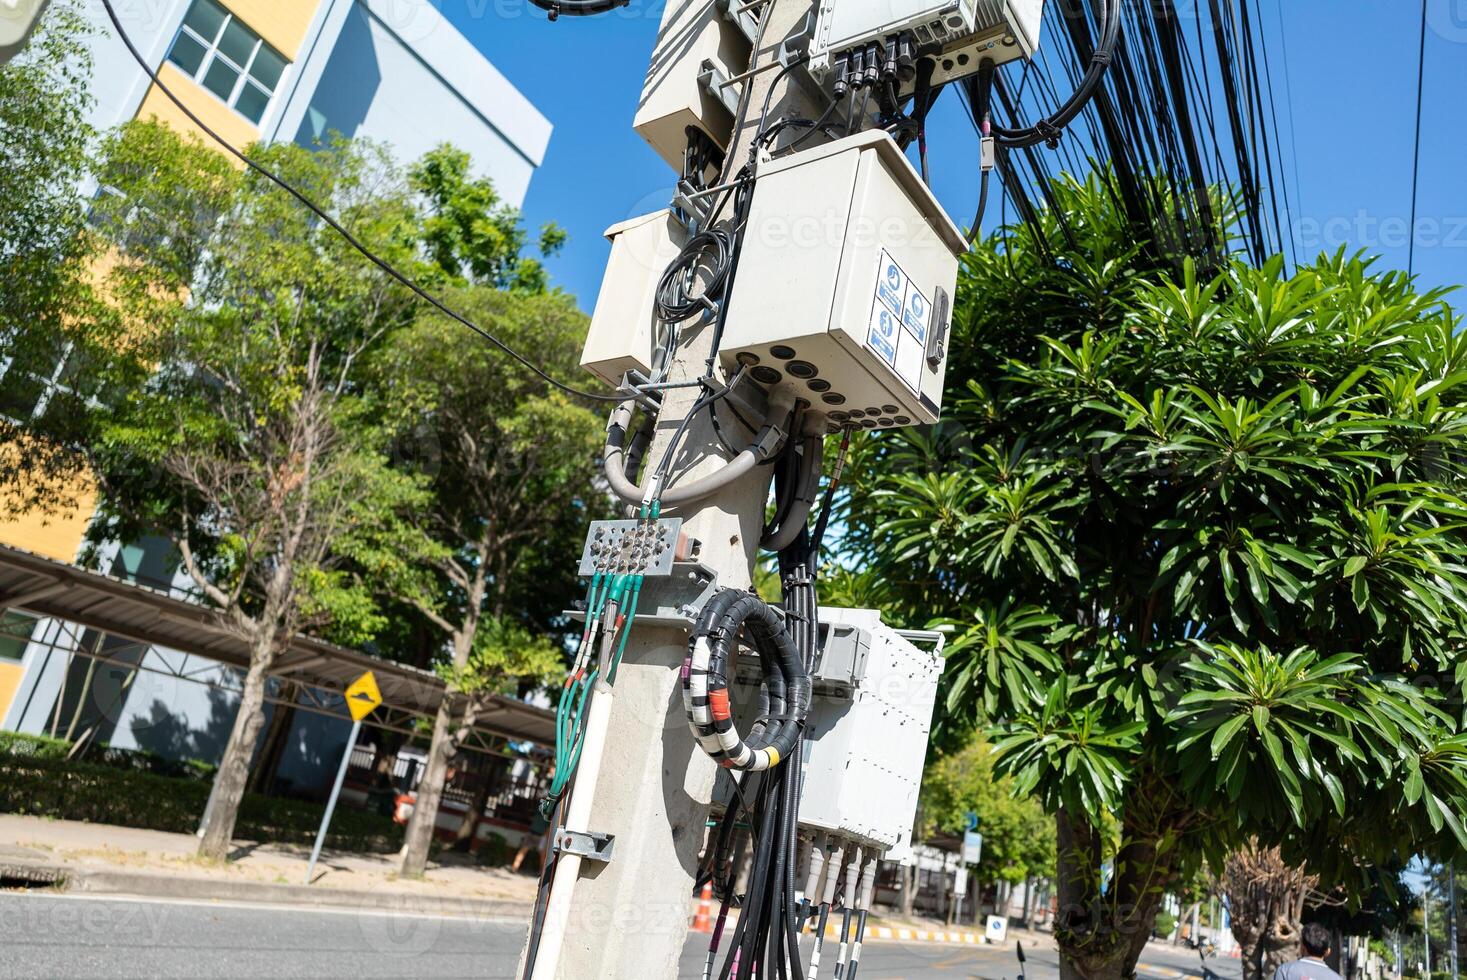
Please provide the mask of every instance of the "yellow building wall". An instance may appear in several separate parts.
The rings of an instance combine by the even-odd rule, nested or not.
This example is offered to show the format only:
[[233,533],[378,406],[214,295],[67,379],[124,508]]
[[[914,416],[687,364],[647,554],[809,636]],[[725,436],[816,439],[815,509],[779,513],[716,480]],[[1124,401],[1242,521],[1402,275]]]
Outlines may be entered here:
[[292,62],[296,60],[307,31],[319,5],[315,0],[223,0],[223,5],[241,21]]
[[4,716],[16,694],[23,676],[23,670],[21,665],[3,661],[0,665],[0,719]]
[[[159,70],[159,78],[168,89],[180,98],[196,116],[237,149],[243,149],[259,139],[259,131],[254,125],[170,64],[166,63]],[[218,145],[197,126],[156,86],[152,86],[140,107],[138,119],[154,118],[180,133],[193,134],[212,147]]]
[[[13,520],[0,520],[0,542],[65,562],[75,561],[96,504],[95,488],[89,482],[76,490],[77,507],[65,513],[47,515],[32,513]],[[318,0],[224,0],[225,7],[293,63],[297,58],[304,38],[319,5]],[[166,61],[159,69],[159,79],[202,120],[240,150],[259,139],[259,129]],[[153,85],[139,109],[138,119],[155,118],[182,133],[192,133],[212,145],[212,141],[160,90]],[[13,683],[18,683],[18,668],[0,663],[0,715],[13,695]],[[7,687],[8,672],[16,672],[17,678]]]

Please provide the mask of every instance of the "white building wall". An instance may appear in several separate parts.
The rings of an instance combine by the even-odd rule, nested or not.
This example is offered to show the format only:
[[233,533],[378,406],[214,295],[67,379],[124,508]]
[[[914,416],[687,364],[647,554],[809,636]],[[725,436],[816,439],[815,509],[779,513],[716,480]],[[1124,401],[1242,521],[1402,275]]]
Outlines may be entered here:
[[319,35],[309,39],[285,104],[277,109],[268,139],[291,139],[308,144],[335,131],[347,136],[363,136],[391,145],[399,161],[410,162],[445,141],[470,153],[477,172],[490,177],[507,204],[521,206],[535,168],[542,162],[552,128],[548,120],[516,89],[429,3],[404,4],[398,0],[326,0],[319,18]]

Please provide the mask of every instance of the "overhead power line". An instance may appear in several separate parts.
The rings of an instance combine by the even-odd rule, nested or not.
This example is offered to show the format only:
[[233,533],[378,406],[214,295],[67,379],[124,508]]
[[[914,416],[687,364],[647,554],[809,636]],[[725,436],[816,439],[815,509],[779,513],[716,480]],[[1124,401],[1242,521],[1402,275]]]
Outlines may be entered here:
[[1422,0],[1419,56],[1418,65],[1418,84],[1416,106],[1415,139],[1414,146],[1408,252],[1408,275],[1414,275],[1417,211],[1419,196],[1419,185],[1422,139],[1422,130],[1424,99],[1424,60],[1426,47],[1428,18],[1428,0]]
[[378,255],[358,239],[320,206],[284,179],[243,152],[210,127],[161,81],[157,72],[141,53],[123,27],[112,0],[101,0],[114,28],[130,54],[159,90],[195,125],[231,155],[287,193],[324,222],[355,250],[434,309],[482,337],[548,384],[574,397],[599,402],[621,402],[627,398],[622,394],[603,394],[582,390],[557,380],[522,354],[430,293],[391,263]]

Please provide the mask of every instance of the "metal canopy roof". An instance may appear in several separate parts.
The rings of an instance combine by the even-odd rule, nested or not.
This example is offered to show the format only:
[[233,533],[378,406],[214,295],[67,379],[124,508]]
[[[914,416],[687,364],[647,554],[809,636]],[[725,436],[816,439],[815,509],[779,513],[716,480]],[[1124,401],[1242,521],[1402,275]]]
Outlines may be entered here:
[[[21,549],[0,545],[0,611],[13,610],[65,621],[137,643],[198,655],[244,672],[249,666],[248,644],[215,609],[161,591],[36,555]],[[349,718],[340,693],[367,669],[375,673],[384,704],[366,721],[369,725],[412,734],[416,720],[434,718],[446,690],[437,674],[297,634],[277,658],[269,676],[299,685],[301,698],[275,701],[326,714]],[[481,749],[503,740],[528,741],[548,745],[554,742],[554,712],[505,696],[494,696],[479,713],[475,729]],[[78,654],[106,660],[106,655],[77,650]]]

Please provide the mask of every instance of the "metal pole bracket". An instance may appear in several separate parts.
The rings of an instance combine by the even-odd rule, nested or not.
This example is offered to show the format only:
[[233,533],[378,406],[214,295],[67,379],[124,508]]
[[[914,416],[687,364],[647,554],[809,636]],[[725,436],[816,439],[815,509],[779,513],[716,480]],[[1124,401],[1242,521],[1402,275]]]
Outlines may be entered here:
[[601,833],[569,831],[562,827],[557,829],[554,841],[554,848],[557,853],[573,854],[589,860],[607,864],[612,860],[615,835]]

